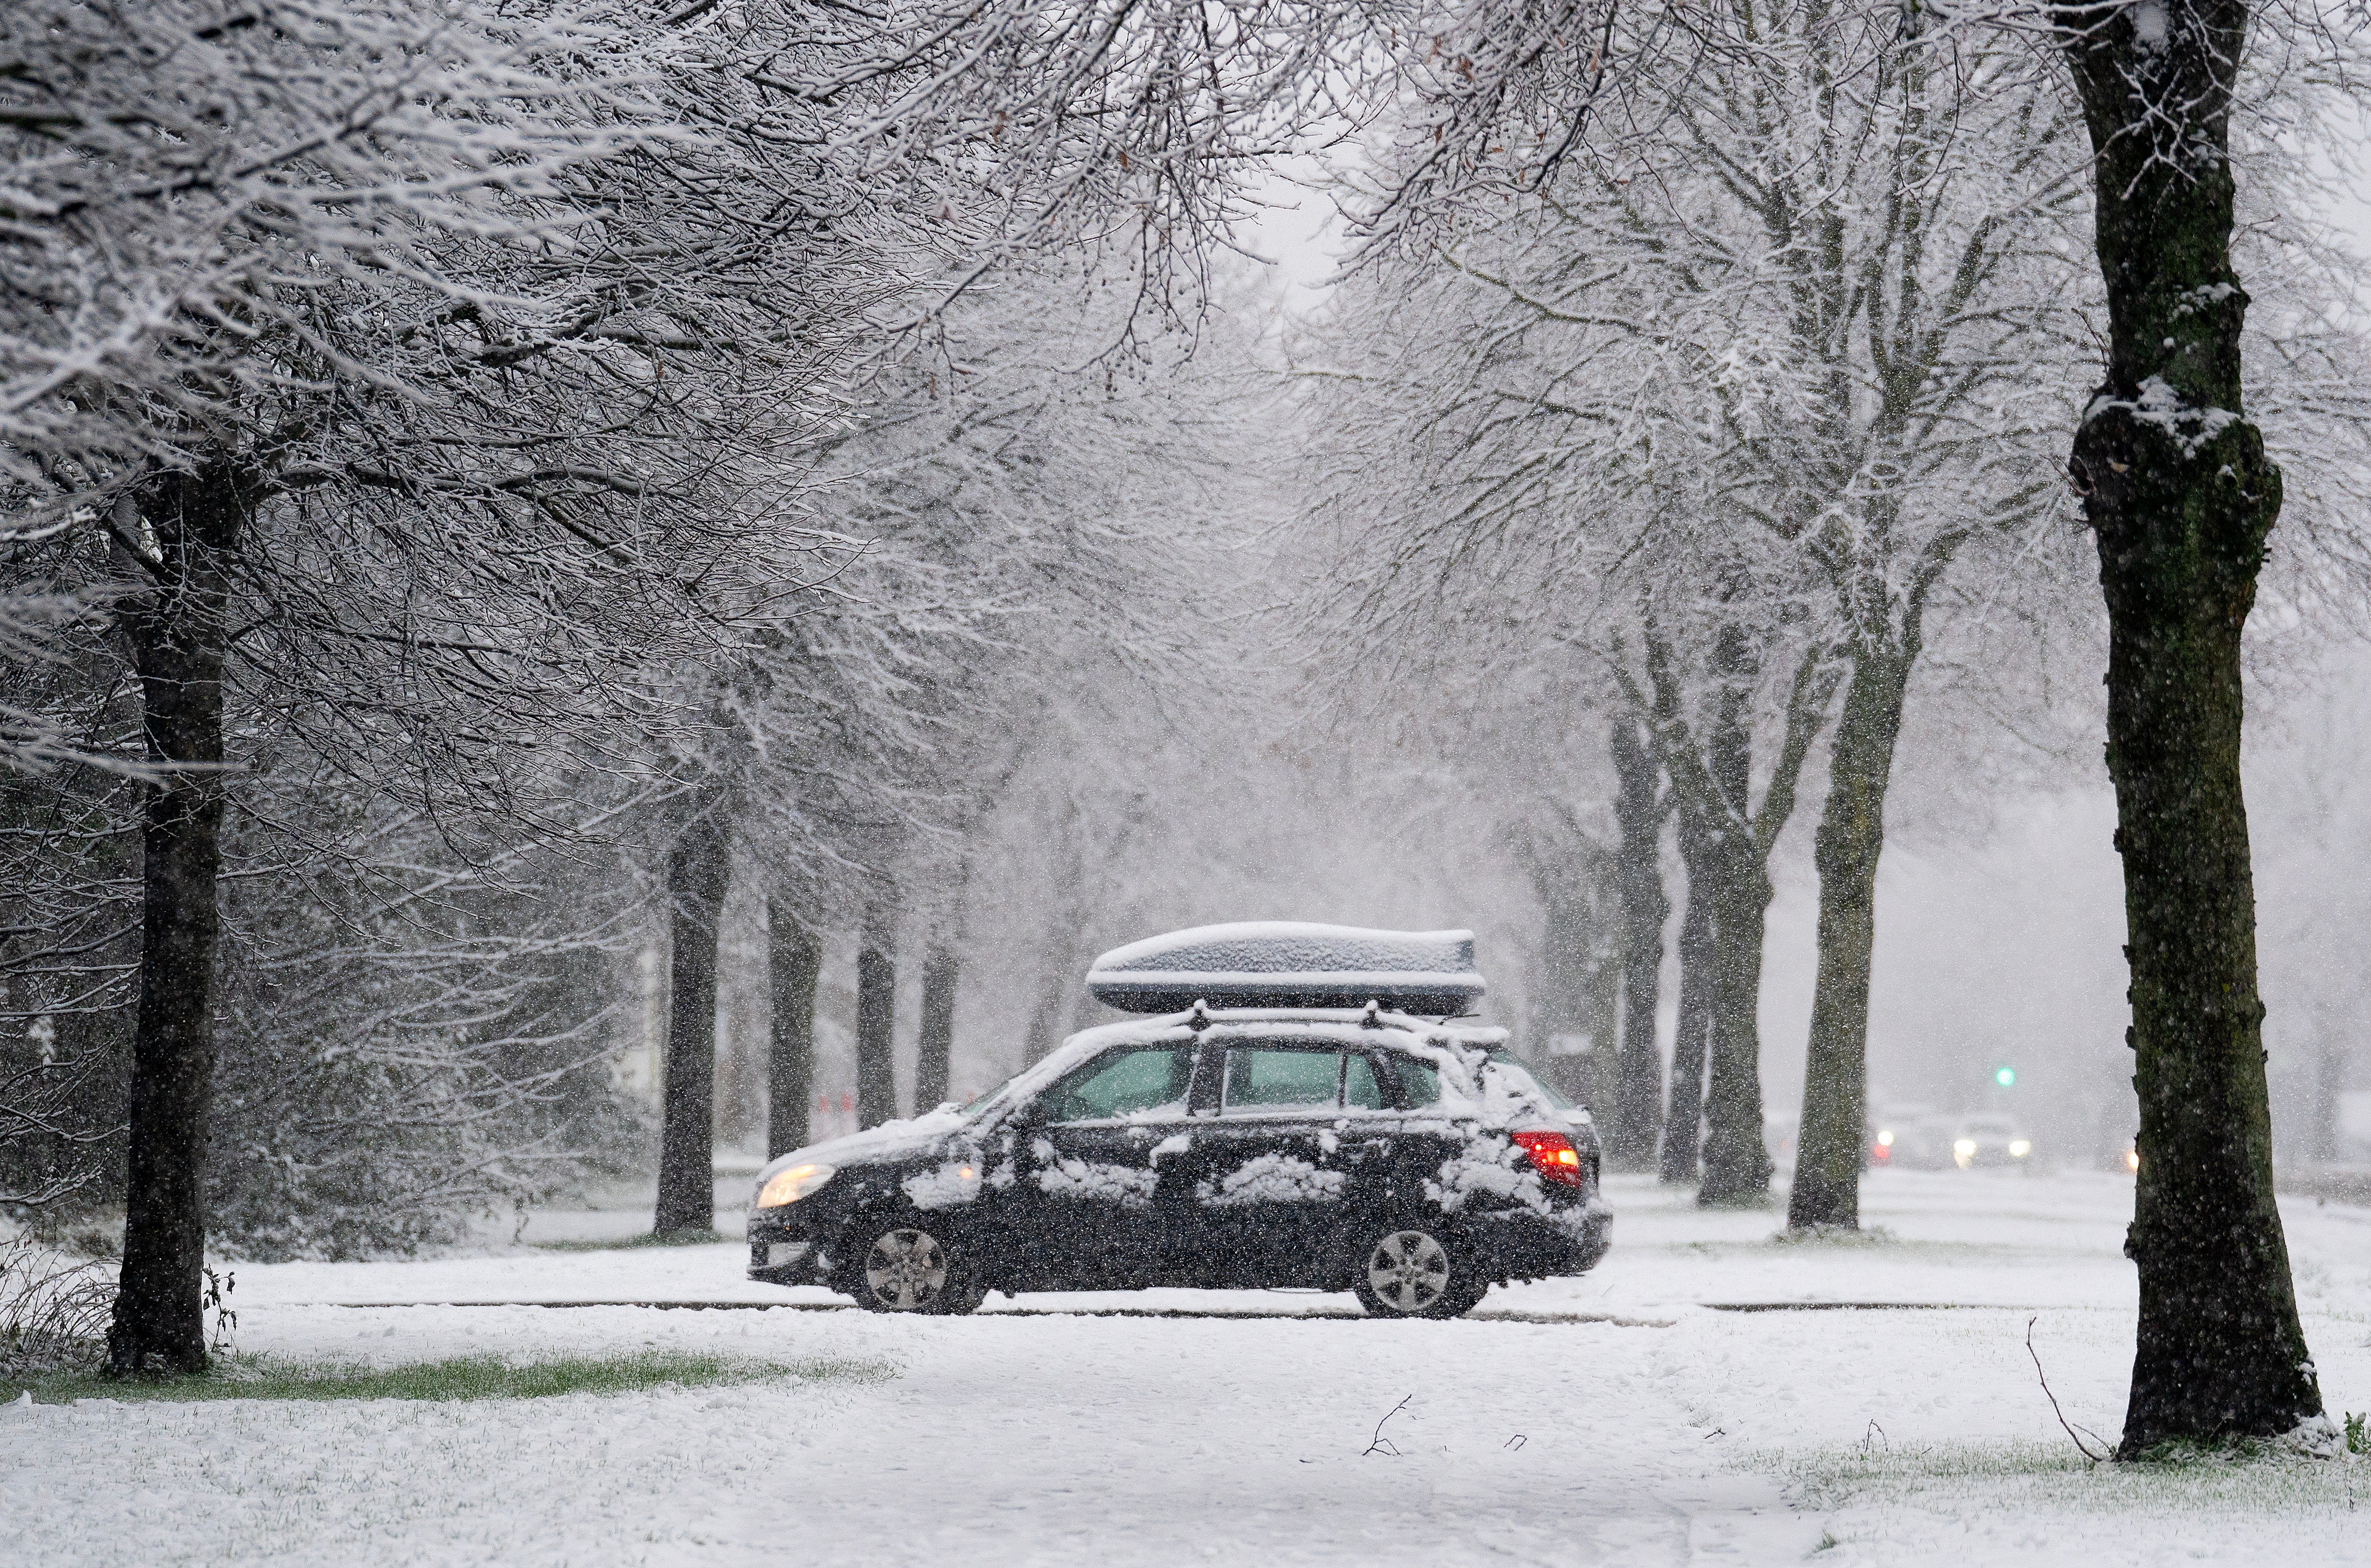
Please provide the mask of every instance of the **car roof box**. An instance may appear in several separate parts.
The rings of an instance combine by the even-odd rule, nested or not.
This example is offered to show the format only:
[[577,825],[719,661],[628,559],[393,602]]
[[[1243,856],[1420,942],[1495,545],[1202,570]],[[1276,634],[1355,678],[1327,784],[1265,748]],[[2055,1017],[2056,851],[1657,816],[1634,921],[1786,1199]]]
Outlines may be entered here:
[[1474,935],[1468,930],[1411,932],[1285,922],[1251,922],[1198,927],[1148,939],[1106,951],[1095,960],[1086,975],[1089,993],[1106,1005],[1135,1013],[1180,1011],[1199,1000],[1213,1008],[1357,1008],[1375,1000],[1393,1010],[1447,1018],[1469,1011],[1486,988],[1474,963]]

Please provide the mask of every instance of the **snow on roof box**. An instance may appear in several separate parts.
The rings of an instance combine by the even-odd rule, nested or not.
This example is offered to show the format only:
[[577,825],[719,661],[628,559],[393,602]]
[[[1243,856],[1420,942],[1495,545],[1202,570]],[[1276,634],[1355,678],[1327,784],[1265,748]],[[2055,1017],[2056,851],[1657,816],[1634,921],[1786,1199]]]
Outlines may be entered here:
[[1087,988],[1100,1001],[1123,1010],[1150,1013],[1179,1010],[1200,999],[1214,1008],[1345,1008],[1377,1000],[1399,1011],[1449,1017],[1468,1011],[1486,988],[1474,963],[1474,935],[1468,930],[1406,932],[1286,922],[1248,922],[1196,928],[1144,940],[1105,952],[1090,966]]

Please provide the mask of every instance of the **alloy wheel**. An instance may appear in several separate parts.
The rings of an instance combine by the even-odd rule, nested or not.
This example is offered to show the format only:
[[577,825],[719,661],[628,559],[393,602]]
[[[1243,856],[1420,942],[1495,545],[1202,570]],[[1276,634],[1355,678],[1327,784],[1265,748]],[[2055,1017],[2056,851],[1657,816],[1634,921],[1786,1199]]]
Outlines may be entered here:
[[883,1233],[869,1250],[863,1266],[867,1287],[880,1305],[891,1310],[919,1310],[934,1304],[944,1289],[948,1275],[947,1255],[934,1238],[916,1228],[895,1228]]
[[1438,1302],[1449,1285],[1450,1261],[1439,1239],[1422,1231],[1405,1230],[1389,1233],[1375,1244],[1367,1264],[1368,1285],[1375,1297],[1396,1313],[1419,1314]]

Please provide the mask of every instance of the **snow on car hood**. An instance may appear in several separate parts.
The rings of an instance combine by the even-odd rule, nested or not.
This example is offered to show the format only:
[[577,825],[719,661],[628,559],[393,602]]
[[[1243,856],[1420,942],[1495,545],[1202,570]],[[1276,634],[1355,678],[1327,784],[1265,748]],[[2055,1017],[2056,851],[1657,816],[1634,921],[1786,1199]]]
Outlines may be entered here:
[[758,1179],[759,1185],[780,1170],[805,1163],[840,1165],[893,1159],[929,1153],[946,1135],[966,1125],[966,1118],[954,1110],[940,1109],[920,1116],[888,1122],[862,1131],[805,1147],[777,1157],[762,1167]]

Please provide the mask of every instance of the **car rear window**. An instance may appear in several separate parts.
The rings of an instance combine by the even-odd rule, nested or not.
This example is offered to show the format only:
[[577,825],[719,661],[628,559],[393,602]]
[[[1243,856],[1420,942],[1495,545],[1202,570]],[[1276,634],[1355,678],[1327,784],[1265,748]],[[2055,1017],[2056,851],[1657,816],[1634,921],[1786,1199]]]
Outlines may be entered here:
[[1222,1113],[1231,1114],[1337,1106],[1343,1059],[1340,1051],[1241,1046],[1227,1050]]
[[1134,1113],[1172,1108],[1184,1114],[1194,1055],[1191,1045],[1127,1049],[1112,1052],[1085,1064],[1047,1090],[1041,1101],[1048,1122],[1059,1123],[1111,1119]]
[[1490,1069],[1502,1074],[1519,1089],[1534,1094],[1559,1111],[1576,1109],[1573,1102],[1536,1075],[1510,1051],[1503,1047],[1493,1047],[1486,1055]]
[[1402,1055],[1394,1057],[1393,1066],[1404,1104],[1412,1107],[1438,1104],[1441,1097],[1438,1069],[1431,1065],[1413,1057]]

